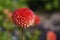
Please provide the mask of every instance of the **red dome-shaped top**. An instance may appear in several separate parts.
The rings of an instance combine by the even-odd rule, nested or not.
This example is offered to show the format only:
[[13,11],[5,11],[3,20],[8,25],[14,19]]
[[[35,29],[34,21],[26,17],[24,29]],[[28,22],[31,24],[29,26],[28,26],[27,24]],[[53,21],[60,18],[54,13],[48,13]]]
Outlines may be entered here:
[[34,13],[33,12],[33,11],[28,8],[22,8],[15,10],[12,15],[13,22],[17,25],[22,27],[25,28],[30,26],[34,23],[35,17]]

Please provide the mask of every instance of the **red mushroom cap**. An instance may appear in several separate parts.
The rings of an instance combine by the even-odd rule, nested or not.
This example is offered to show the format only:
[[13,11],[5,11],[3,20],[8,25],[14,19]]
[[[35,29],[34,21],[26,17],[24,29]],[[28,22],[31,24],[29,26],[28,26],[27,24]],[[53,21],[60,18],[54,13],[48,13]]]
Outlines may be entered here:
[[16,10],[15,10],[12,15],[13,22],[17,25],[22,27],[25,28],[30,26],[33,25],[35,18],[35,16],[32,10],[28,8],[21,8]]

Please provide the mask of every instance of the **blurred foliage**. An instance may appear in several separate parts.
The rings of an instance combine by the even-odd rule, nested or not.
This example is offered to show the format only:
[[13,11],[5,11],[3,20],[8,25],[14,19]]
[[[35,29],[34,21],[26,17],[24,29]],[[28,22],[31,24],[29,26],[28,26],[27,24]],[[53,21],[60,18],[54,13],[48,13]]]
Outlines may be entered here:
[[0,11],[6,8],[10,10],[14,10],[12,9],[16,8],[20,7],[18,8],[23,7],[27,7],[26,2],[27,1],[21,0],[0,0]]
[[[49,10],[55,10],[56,8],[57,10],[60,9],[60,4],[59,4],[59,0],[39,0],[39,1],[38,0],[0,0],[0,27],[4,27],[6,29],[6,31],[4,30],[4,32],[2,30],[0,30],[0,40],[11,40],[12,35],[11,37],[12,33],[6,32],[10,30],[14,30],[15,27],[17,26],[12,23],[12,21],[9,19],[9,17],[7,16],[8,15],[3,12],[4,9],[8,9],[10,11],[13,12],[14,10],[18,8],[21,8],[21,7],[31,7],[31,6],[34,6],[31,8],[33,10],[33,9],[35,10],[38,9],[40,11],[43,9],[43,10],[46,10],[49,11]],[[34,35],[32,35],[29,31],[26,31],[26,35],[29,38],[29,40],[38,40],[38,36],[39,36],[39,34],[41,34],[39,30],[36,30],[33,32]],[[40,8],[40,7],[42,7]],[[29,4],[30,3],[30,4]],[[39,9],[40,9],[40,10]],[[0,28],[1,29],[1,28]]]
[[60,6],[59,3],[60,5],[59,0],[32,0],[34,1],[31,0],[27,2],[29,3],[28,4],[31,9],[35,11],[37,10],[42,11],[42,10],[45,11],[51,11],[60,10]]

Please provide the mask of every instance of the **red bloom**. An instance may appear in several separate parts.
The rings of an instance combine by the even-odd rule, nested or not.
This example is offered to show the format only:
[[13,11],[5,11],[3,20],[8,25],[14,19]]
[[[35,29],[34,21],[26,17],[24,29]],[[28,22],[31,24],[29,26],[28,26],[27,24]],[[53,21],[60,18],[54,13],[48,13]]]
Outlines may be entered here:
[[39,16],[36,15],[35,18],[34,24],[36,25],[40,24],[40,20],[41,21]]
[[13,22],[17,25],[20,26],[24,28],[31,26],[34,22],[35,18],[35,16],[32,10],[31,10],[27,8],[21,8],[16,10],[15,10],[13,14],[12,15]]
[[47,40],[56,40],[56,34],[54,32],[50,31],[48,32],[47,33]]

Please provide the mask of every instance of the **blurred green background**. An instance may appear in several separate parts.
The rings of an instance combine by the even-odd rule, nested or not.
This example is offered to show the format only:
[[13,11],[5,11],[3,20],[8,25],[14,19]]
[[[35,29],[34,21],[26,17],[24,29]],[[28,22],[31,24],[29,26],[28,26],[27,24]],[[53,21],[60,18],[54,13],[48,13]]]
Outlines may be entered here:
[[[11,21],[10,14],[11,13],[15,10],[19,8],[26,7],[32,9],[35,13],[44,15],[44,14],[48,15],[47,14],[49,15],[53,13],[50,12],[59,11],[60,11],[60,4],[59,0],[0,0],[0,40],[20,40],[21,36],[20,35],[20,29]],[[32,34],[30,31],[31,29],[26,29],[25,33],[23,34],[25,35],[24,40],[38,40],[39,38],[39,36],[42,32],[39,30],[33,27],[32,30],[33,30]],[[47,13],[48,12],[50,13]]]

